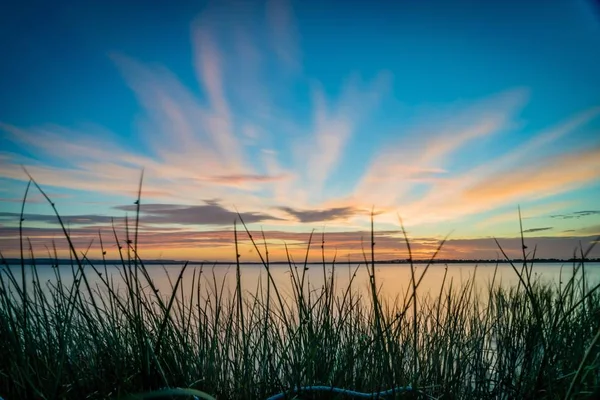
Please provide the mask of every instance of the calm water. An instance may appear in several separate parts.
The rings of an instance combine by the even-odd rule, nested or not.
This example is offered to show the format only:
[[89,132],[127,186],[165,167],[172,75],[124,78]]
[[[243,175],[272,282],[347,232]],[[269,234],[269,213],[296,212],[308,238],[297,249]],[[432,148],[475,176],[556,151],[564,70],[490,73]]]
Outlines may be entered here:
[[[435,298],[439,293],[446,272],[445,287],[458,287],[474,276],[475,290],[484,294],[494,278],[495,264],[449,264],[446,271],[446,265],[436,264],[428,269],[418,289],[419,295],[429,294]],[[192,293],[193,275],[200,276],[200,291],[204,295],[214,292],[215,285],[219,290],[223,286],[225,295],[234,291],[236,271],[235,266],[220,265],[210,266],[190,265],[185,272],[182,280],[184,293]],[[392,300],[403,297],[411,285],[411,271],[409,265],[391,264],[378,264],[376,268],[376,282],[383,297]],[[352,276],[356,272],[352,285],[353,290],[367,293],[369,281],[367,269],[364,265],[335,265],[335,288],[338,293],[343,293],[347,288]],[[558,285],[565,284],[572,275],[572,263],[534,264],[532,278]],[[170,281],[174,284],[182,268],[174,265],[167,266],[149,265],[147,269],[157,288],[165,296],[172,292]],[[261,287],[266,288],[267,274],[265,268],[259,265],[241,265],[241,280],[242,290],[247,293],[256,293]],[[73,283],[72,266],[62,265],[56,269],[46,265],[38,266],[38,275],[41,282],[49,285],[56,282],[56,274],[60,273],[64,284],[68,286]],[[285,297],[292,294],[291,274],[288,265],[272,265],[270,271],[279,290]],[[311,265],[305,273],[305,281],[309,288],[318,290],[322,287],[325,277],[330,278],[332,271],[331,265],[327,266],[325,276],[321,265]],[[500,264],[497,268],[494,284],[506,287],[518,284],[518,276],[509,264]],[[586,278],[589,287],[600,282],[600,263],[585,264]],[[98,265],[103,277],[109,276],[117,287],[123,288],[122,268],[109,266],[106,271]],[[103,284],[97,274],[88,265],[85,272],[92,286],[102,288]],[[416,265],[416,280],[423,274],[424,265]],[[21,274],[20,267],[10,267],[20,281]],[[297,272],[302,277],[302,268],[298,266]],[[28,281],[32,278],[28,271]]]

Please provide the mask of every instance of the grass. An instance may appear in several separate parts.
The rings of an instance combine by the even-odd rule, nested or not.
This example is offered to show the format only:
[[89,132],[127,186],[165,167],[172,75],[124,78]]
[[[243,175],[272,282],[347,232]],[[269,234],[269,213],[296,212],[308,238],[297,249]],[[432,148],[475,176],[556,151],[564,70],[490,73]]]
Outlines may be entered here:
[[[387,398],[461,399],[587,398],[600,388],[600,285],[587,287],[583,248],[566,284],[552,285],[532,278],[532,263],[528,261],[523,242],[523,265],[512,265],[520,284],[505,288],[495,283],[496,273],[483,298],[474,290],[475,276],[459,287],[445,277],[440,293],[424,293],[418,288],[430,265],[418,273],[413,264],[409,289],[403,298],[392,301],[380,295],[375,266],[374,235],[361,268],[369,269],[370,294],[362,296],[352,278],[345,289],[336,285],[337,260],[325,260],[325,235],[321,237],[324,285],[315,288],[309,284],[305,264],[289,263],[292,295],[283,295],[272,277],[264,233],[255,238],[241,219],[242,232],[235,226],[236,252],[239,235],[248,235],[261,259],[268,279],[251,293],[241,291],[242,271],[237,257],[235,290],[230,294],[207,268],[193,268],[191,282],[182,283],[187,263],[171,285],[171,293],[160,293],[137,251],[139,210],[123,241],[113,228],[112,239],[117,244],[121,258],[119,286],[109,275],[106,262],[94,264],[86,257],[87,251],[76,251],[53,203],[48,197],[71,248],[72,266],[70,276],[63,276],[60,268],[53,269],[56,278],[49,284],[41,283],[32,248],[21,234],[21,273],[5,266],[0,275],[0,395],[7,400],[31,398],[130,398],[179,396],[226,399],[265,399],[277,393],[306,385],[320,385],[364,392],[376,392],[411,384],[414,391],[393,394]],[[302,391],[286,394],[287,398],[313,399],[352,398],[347,394]],[[104,254],[104,238],[99,236],[101,250]]]

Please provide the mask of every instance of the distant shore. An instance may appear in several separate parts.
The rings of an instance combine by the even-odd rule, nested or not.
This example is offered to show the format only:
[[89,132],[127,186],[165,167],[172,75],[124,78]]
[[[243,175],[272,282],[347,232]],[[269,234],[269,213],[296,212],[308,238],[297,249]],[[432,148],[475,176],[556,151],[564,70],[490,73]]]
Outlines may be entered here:
[[[504,259],[497,260],[493,259],[446,259],[424,260],[415,260],[394,259],[390,260],[378,260],[374,261],[375,264],[403,264],[407,265],[414,264],[496,264],[523,263],[523,259],[512,259],[508,260]],[[236,265],[235,261],[183,260],[145,260],[143,265],[181,265],[187,263],[189,265]],[[65,259],[36,258],[34,262],[38,265],[70,265],[76,261]],[[541,259],[525,260],[529,263],[566,263],[581,262],[581,259]],[[122,265],[122,260],[104,260],[92,259],[87,263],[96,264]],[[21,259],[13,258],[6,258],[1,261],[2,265],[18,266],[22,264]],[[369,260],[367,261],[351,261],[337,262],[338,265],[348,265],[369,264],[373,263]],[[323,261],[311,262],[304,262],[304,261],[295,265],[323,265]],[[289,265],[289,261],[269,261],[269,265]],[[587,258],[583,260],[587,263],[600,263],[600,258]],[[245,262],[240,262],[241,265],[263,265],[261,261]],[[27,260],[25,264],[30,265],[32,260]]]

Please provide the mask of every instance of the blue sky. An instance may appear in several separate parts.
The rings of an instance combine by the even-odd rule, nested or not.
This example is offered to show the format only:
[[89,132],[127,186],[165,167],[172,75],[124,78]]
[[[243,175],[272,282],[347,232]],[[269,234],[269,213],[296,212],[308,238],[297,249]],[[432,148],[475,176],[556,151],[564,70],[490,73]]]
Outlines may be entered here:
[[[416,242],[428,243],[451,232],[461,249],[447,255],[495,256],[483,239],[518,236],[517,206],[521,205],[530,240],[548,244],[547,256],[559,256],[581,238],[587,243],[600,233],[600,73],[600,14],[590,1],[511,2],[439,1],[350,2],[274,1],[263,2],[115,2],[27,2],[11,5],[0,17],[0,43],[4,56],[0,68],[0,241],[2,254],[14,251],[16,222],[27,179],[20,166],[24,165],[48,192],[80,238],[108,227],[107,216],[123,217],[132,203],[141,169],[145,168],[142,221],[150,258],[162,253],[175,258],[230,258],[231,225],[238,210],[255,229],[263,227],[275,240],[302,243],[306,232],[315,229],[342,234],[336,246],[350,253],[357,250],[344,235],[357,235],[369,227],[369,212],[375,208],[377,227],[395,240],[399,213]],[[40,242],[57,235],[50,208],[32,193],[27,226]],[[392,241],[382,254],[394,254]],[[213,238],[207,249],[197,243]]]

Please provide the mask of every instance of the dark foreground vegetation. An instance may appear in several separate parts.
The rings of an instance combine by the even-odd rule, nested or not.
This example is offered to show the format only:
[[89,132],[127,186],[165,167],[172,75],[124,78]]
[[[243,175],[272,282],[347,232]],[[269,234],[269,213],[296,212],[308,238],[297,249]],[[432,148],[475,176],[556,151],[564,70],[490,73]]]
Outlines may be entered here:
[[[361,296],[354,281],[346,289],[335,286],[335,260],[323,260],[324,286],[309,287],[304,265],[288,264],[293,294],[287,296],[279,291],[270,273],[268,253],[262,237],[254,239],[241,220],[244,238],[248,235],[262,259],[268,280],[252,293],[242,293],[240,281],[243,277],[237,264],[235,289],[231,294],[211,276],[210,269],[195,268],[191,284],[182,285],[184,265],[169,294],[158,291],[137,251],[137,217],[124,239],[112,234],[122,254],[119,279],[109,277],[104,263],[90,263],[83,252],[74,248],[65,229],[73,257],[72,277],[62,276],[58,267],[53,282],[40,282],[33,255],[24,239],[21,270],[4,266],[0,274],[0,395],[6,400],[37,398],[45,399],[140,398],[163,388],[191,388],[208,394],[194,393],[199,398],[238,399],[265,399],[284,391],[282,398],[315,399],[352,398],[352,394],[327,391],[288,390],[314,384],[371,393],[410,385],[411,391],[394,391],[385,398],[461,399],[588,398],[600,387],[600,285],[586,281],[585,250],[572,265],[572,278],[561,284],[545,284],[533,278],[530,261],[513,267],[521,282],[513,287],[502,287],[492,280],[482,296],[473,290],[475,278],[457,287],[445,279],[440,293],[422,293],[418,286],[428,267],[418,274],[414,267],[407,294],[399,299],[386,299],[378,294],[373,235],[363,264],[351,268],[368,268],[370,279],[370,293]],[[323,236],[316,241],[325,247]]]

